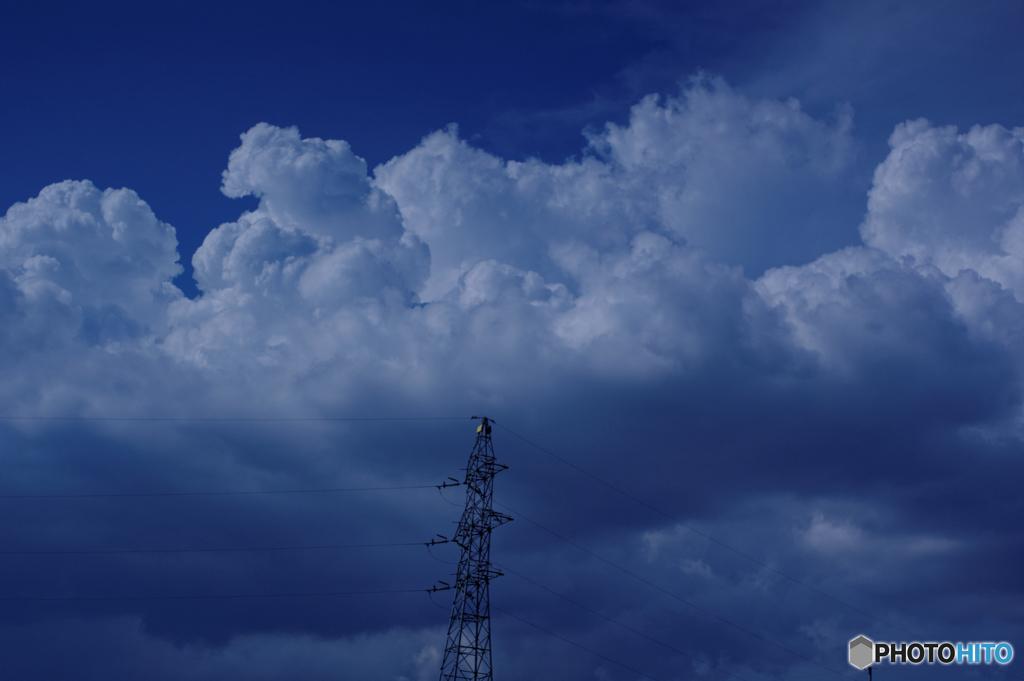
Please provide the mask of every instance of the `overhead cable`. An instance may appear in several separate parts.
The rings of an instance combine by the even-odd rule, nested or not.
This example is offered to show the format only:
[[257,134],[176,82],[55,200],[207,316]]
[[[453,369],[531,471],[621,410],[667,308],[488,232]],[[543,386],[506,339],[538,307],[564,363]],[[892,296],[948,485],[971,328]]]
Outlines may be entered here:
[[849,678],[844,674],[760,635],[742,626],[724,618],[662,587],[615,563],[585,548],[556,532],[525,516],[519,511],[498,502],[493,503],[502,507],[550,534],[608,565],[666,595],[687,605],[744,633],[787,653],[844,678]]
[[506,573],[514,575],[576,606],[667,649],[691,659],[701,664],[740,681],[747,681],[742,678],[695,656],[689,654],[627,625],[588,607],[529,578],[504,565],[493,564]]
[[389,594],[406,593],[421,593],[427,590],[422,589],[351,591],[255,594],[222,594],[200,595],[160,596],[112,596],[90,597],[24,597],[0,598],[0,602],[83,602],[106,601],[148,601],[193,600],[244,599],[277,598],[306,597]]
[[239,491],[154,492],[134,493],[40,494],[6,494],[0,495],[0,499],[60,498],[119,498],[142,497],[178,497],[201,496],[234,496],[257,495],[294,494],[329,493],[422,489],[436,488],[437,485],[410,485],[406,486],[383,486],[356,488],[329,488],[273,490]]
[[500,424],[495,423],[499,427],[537,449],[650,510],[724,548],[796,584],[812,591],[869,618],[907,634],[920,638],[912,632],[869,613],[783,572],[713,537],[682,521],[654,506],[558,455]]
[[425,542],[415,542],[370,544],[320,545],[273,547],[210,548],[192,549],[120,549],[98,550],[32,550],[0,551],[0,555],[76,555],[99,554],[173,554],[198,553],[260,552],[333,549],[390,547],[423,546]]
[[82,416],[78,417],[70,416],[26,416],[0,415],[0,420],[45,421],[94,421],[101,422],[105,421],[114,422],[122,421],[131,422],[352,422],[397,421],[433,421],[464,420],[468,417],[104,417]]
[[509,612],[492,604],[492,608],[527,625],[580,649],[615,665],[653,681],[661,681],[655,677],[651,676],[584,646],[561,636],[553,632]]

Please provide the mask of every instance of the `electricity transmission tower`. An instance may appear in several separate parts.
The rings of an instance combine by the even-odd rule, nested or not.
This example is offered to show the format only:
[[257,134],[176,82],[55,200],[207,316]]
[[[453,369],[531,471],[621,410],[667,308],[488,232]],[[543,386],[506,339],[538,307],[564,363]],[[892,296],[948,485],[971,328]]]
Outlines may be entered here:
[[477,439],[470,456],[464,483],[467,487],[466,504],[453,541],[461,547],[461,553],[455,586],[456,591],[441,669],[440,681],[492,681],[492,661],[490,635],[489,581],[502,574],[490,566],[490,532],[494,528],[512,519],[492,509],[493,476],[508,467],[496,461],[491,440],[491,421],[484,416],[477,431]]

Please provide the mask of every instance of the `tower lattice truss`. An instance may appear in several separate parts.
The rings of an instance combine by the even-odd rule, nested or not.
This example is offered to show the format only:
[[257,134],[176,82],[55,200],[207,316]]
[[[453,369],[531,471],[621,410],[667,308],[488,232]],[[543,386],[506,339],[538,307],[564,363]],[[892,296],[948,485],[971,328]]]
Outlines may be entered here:
[[502,575],[490,565],[490,534],[492,529],[512,519],[492,509],[493,476],[508,467],[496,461],[491,440],[491,421],[484,416],[477,432],[477,438],[469,460],[465,481],[467,492],[466,504],[453,540],[462,549],[455,585],[455,595],[439,681],[489,681],[493,680],[490,627],[489,580]]

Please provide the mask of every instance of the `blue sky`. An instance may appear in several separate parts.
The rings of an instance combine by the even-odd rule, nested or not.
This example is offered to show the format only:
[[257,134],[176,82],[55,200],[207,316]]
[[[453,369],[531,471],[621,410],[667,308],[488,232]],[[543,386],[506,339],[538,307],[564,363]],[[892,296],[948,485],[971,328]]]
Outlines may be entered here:
[[[517,520],[495,532],[493,558],[509,572],[492,585],[495,672],[500,679],[775,679],[861,677],[844,658],[848,640],[1024,641],[1022,497],[1024,478],[1024,7],[1018,2],[748,2],[728,3],[378,3],[364,7],[310,3],[35,4],[0,9],[1,117],[0,158],[0,435],[6,468],[0,492],[2,566],[0,661],[6,679],[436,679],[451,599],[417,593],[323,594],[420,589],[449,578],[453,551],[404,545],[451,532],[462,494],[428,487],[460,473],[473,442],[472,413],[496,418],[495,451],[511,467],[496,480],[496,500]],[[880,678],[965,678],[963,669],[883,667]],[[1019,659],[1006,668],[971,667],[971,679],[1022,677]],[[349,492],[280,491],[414,487]]]

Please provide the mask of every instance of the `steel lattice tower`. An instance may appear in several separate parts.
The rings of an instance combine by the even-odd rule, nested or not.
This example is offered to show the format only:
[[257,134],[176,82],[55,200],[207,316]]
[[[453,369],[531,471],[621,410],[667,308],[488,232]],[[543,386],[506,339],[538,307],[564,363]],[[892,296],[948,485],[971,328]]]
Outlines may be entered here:
[[502,574],[490,566],[490,532],[494,528],[512,519],[508,516],[492,510],[493,476],[508,467],[496,461],[491,440],[491,421],[483,416],[477,431],[477,439],[470,456],[464,483],[467,487],[466,505],[453,540],[462,549],[455,586],[456,591],[441,669],[440,681],[489,681],[493,680],[490,632],[489,581]]

